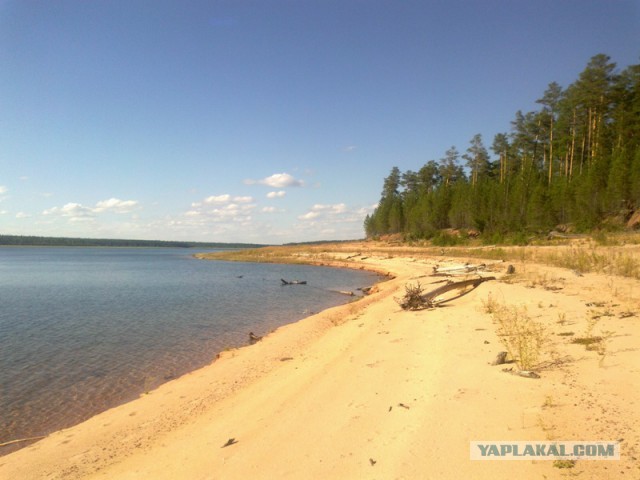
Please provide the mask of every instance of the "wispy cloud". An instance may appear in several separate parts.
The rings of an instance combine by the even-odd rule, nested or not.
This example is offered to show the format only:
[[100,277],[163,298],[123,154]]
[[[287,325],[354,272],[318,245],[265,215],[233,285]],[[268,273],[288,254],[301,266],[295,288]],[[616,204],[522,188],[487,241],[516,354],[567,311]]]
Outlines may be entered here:
[[298,217],[298,219],[303,221],[312,220],[322,217],[334,220],[339,216],[349,213],[346,204],[342,203],[336,204],[316,204],[311,207],[310,211]]
[[257,184],[269,186],[274,188],[300,187],[304,186],[304,182],[295,178],[291,175],[287,173],[277,173],[270,176],[260,180],[256,180],[248,179],[244,181],[245,184],[250,185]]
[[363,231],[363,224],[365,216],[373,211],[373,207],[349,207],[344,203],[337,203],[335,204],[315,204],[305,213],[297,217],[299,223],[294,227],[299,235],[304,235],[308,237],[313,235],[319,239],[331,236],[343,238],[361,238]]
[[7,193],[8,191],[7,187],[3,185],[0,185],[0,195]]
[[198,208],[207,205],[223,205],[231,203],[231,202],[236,203],[245,204],[250,203],[254,201],[253,197],[249,196],[237,196],[233,197],[228,194],[223,194],[219,195],[215,195],[209,196],[199,202],[195,202],[190,205],[194,208]]
[[282,190],[278,191],[273,191],[266,194],[267,198],[271,199],[278,198],[282,198],[286,196],[286,191]]

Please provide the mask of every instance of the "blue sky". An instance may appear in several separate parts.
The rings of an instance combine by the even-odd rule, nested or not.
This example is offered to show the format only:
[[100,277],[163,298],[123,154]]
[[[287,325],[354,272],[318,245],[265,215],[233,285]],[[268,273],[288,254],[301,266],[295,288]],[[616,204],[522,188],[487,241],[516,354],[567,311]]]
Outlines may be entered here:
[[640,62],[640,2],[636,0],[448,0],[436,1],[316,0],[203,1],[131,0],[0,0],[0,234],[266,243],[361,238],[363,220],[379,199],[382,183],[393,166],[414,171],[430,160],[439,160],[453,144],[463,153],[474,134],[481,133],[488,148],[496,133],[507,132],[517,110],[532,111],[550,81],[566,86],[575,80],[594,54],[608,53],[620,68]]

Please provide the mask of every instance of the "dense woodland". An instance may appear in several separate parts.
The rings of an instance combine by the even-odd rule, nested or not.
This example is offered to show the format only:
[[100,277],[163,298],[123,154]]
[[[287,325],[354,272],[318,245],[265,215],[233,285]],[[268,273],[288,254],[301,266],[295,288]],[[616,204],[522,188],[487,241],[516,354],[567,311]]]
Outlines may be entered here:
[[11,246],[62,246],[85,247],[162,247],[195,248],[256,248],[264,245],[240,243],[216,243],[194,242],[168,241],[146,240],[104,239],[57,237],[24,236],[10,235],[0,235],[0,246],[4,245]]
[[488,150],[481,135],[475,135],[463,154],[453,145],[439,161],[430,160],[417,171],[402,172],[395,166],[384,182],[381,198],[375,211],[364,220],[367,237],[401,233],[407,239],[432,239],[441,237],[446,228],[476,232],[489,241],[502,241],[508,238],[525,237],[560,227],[583,231],[621,226],[634,210],[640,209],[640,65],[631,65],[620,72],[607,54],[593,56],[574,83],[563,89],[557,82],[551,82],[536,103],[541,106],[534,112],[516,112],[509,133],[496,133]]

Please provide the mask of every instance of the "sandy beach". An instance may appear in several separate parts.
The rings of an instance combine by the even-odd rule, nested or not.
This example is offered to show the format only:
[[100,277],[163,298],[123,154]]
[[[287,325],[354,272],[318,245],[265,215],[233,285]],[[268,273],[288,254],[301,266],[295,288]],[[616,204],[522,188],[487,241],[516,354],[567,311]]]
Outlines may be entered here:
[[[502,262],[488,259],[481,275],[497,277],[439,308],[405,312],[398,303],[408,284],[419,282],[427,291],[447,278],[431,276],[434,267],[447,268],[483,262],[477,258],[468,258],[361,242],[337,245],[297,252],[295,261],[375,270],[389,276],[366,297],[277,329],[254,345],[223,352],[214,363],[168,383],[134,401],[102,413],[74,427],[57,432],[16,452],[0,457],[0,478],[13,479],[325,479],[507,479],[579,478],[584,479],[640,478],[640,312],[640,281],[610,274],[579,272],[568,268],[547,266],[527,260]],[[621,441],[620,461],[580,460],[568,468],[550,460],[470,461],[470,441],[544,441],[548,440]],[[500,351],[504,351],[491,307],[495,304],[518,307],[544,328],[543,343],[535,371],[540,378],[516,376],[517,364],[490,365]],[[599,351],[572,341],[588,337],[600,337]],[[516,268],[514,274],[506,274],[509,264]]]

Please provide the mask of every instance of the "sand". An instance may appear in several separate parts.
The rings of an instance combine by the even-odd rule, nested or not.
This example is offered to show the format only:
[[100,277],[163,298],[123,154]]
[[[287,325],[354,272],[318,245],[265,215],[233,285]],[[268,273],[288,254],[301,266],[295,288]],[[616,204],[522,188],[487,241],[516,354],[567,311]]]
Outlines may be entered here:
[[[426,287],[443,278],[429,277],[434,265],[460,265],[465,259],[422,256],[413,251],[390,254],[362,243],[324,251],[318,262],[376,270],[394,277],[378,285],[374,293],[353,303],[331,309],[278,329],[253,346],[223,352],[214,363],[166,384],[136,400],[107,411],[69,429],[61,430],[34,444],[0,458],[0,478],[5,479],[320,479],[431,479],[454,478],[493,479],[551,479],[577,475],[581,479],[640,478],[640,357],[638,353],[640,281],[588,273],[580,277],[570,270],[515,262],[516,275],[505,276],[507,264],[493,262],[485,275],[495,275],[497,280],[485,282],[469,293],[438,308],[418,311],[402,311],[396,300],[404,295],[405,285],[419,282]],[[620,440],[621,461],[579,461],[570,469],[561,469],[549,460],[497,461],[470,461],[470,440]],[[537,379],[520,377],[504,369],[518,370],[515,364],[489,365],[503,348],[487,306],[492,302],[525,306],[528,315],[545,326],[545,342]],[[601,315],[590,333],[608,336],[604,356],[570,341],[587,333],[590,318]]]

